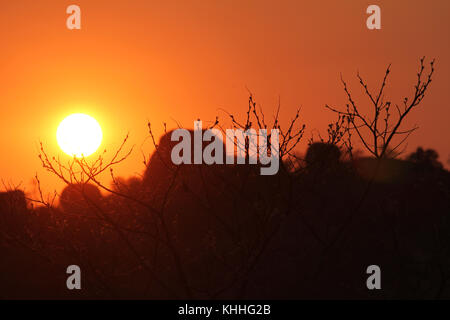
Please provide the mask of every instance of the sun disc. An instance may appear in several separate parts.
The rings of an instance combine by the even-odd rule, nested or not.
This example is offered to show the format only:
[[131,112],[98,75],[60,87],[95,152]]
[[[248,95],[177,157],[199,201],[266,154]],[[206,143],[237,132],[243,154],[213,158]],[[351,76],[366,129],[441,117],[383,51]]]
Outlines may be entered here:
[[78,113],[67,116],[59,125],[56,134],[58,144],[63,151],[70,156],[79,158],[82,157],[86,157],[92,154],[97,150],[101,143],[103,135],[99,123],[92,117],[85,114]]

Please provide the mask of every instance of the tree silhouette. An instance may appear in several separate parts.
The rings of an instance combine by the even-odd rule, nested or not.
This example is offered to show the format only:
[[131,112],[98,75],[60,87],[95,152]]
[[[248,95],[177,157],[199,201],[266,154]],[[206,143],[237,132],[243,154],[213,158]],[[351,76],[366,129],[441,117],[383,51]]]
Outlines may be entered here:
[[72,184],[65,187],[61,194],[60,199],[60,205],[65,212],[82,213],[88,213],[92,209],[92,205],[89,205],[89,203],[93,203],[99,206],[101,201],[102,196],[98,188],[91,184],[85,184],[79,183],[77,184]]
[[412,162],[422,166],[434,168],[442,169],[443,167],[442,163],[438,161],[439,155],[436,151],[432,149],[428,149],[424,150],[422,147],[418,147],[416,151],[410,154],[407,159]]
[[[347,84],[341,76],[341,81],[348,100],[344,112],[328,105],[325,107],[343,117],[345,125],[343,131],[347,136],[346,145],[351,153],[353,144],[351,140],[352,136],[356,134],[366,151],[377,158],[383,158],[388,150],[395,152],[417,128],[402,129],[402,126],[408,114],[420,104],[425,96],[431,83],[434,72],[434,59],[430,63],[430,69],[428,74],[424,75],[425,65],[425,57],[421,58],[413,94],[411,98],[405,97],[401,105],[395,103],[387,99],[384,95],[388,77],[391,71],[391,65],[388,66],[378,92],[371,92],[366,82],[358,72],[357,77],[360,85],[368,98],[372,109],[368,116],[352,97]],[[393,142],[399,137],[399,141]]]

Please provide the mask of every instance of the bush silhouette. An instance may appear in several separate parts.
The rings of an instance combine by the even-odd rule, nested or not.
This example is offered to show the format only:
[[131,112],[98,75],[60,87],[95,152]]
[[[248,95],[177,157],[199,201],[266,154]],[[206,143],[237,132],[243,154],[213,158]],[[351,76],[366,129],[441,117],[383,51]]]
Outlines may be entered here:
[[81,213],[87,213],[91,210],[93,205],[99,205],[101,201],[102,197],[100,191],[95,185],[79,183],[75,184],[69,185],[65,187],[61,194],[60,199],[60,204],[61,208],[64,212],[80,214]]
[[408,160],[421,166],[432,168],[436,168],[441,169],[443,168],[443,164],[438,161],[439,155],[435,150],[431,149],[424,150],[422,147],[418,147],[417,150],[409,155]]
[[308,148],[305,158],[306,163],[309,168],[318,168],[322,169],[329,168],[335,168],[339,162],[341,155],[341,151],[336,145],[328,143],[316,142],[311,144]]

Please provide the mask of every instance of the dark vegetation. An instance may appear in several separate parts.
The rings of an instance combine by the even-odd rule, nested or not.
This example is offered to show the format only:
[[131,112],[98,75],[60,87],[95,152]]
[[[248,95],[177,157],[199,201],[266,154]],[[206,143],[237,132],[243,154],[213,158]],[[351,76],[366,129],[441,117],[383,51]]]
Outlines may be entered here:
[[[337,115],[337,120],[328,127],[327,136],[311,141],[304,157],[298,155],[295,148],[304,135],[305,126],[300,124],[298,112],[285,130],[278,122],[278,110],[270,126],[251,96],[246,116],[242,123],[230,114],[232,126],[238,128],[278,128],[280,132],[280,171],[274,176],[261,176],[258,165],[173,165],[170,159],[171,143],[169,131],[156,143],[149,124],[149,133],[157,149],[149,159],[144,159],[146,167],[141,178],[120,179],[114,176],[113,165],[125,160],[129,153],[124,151],[127,139],[108,162],[103,155],[93,162],[76,158],[67,164],[48,156],[42,146],[40,157],[43,167],[67,183],[56,204],[41,194],[40,199],[27,199],[21,190],[0,193],[0,298],[290,298],[449,298],[450,256],[450,173],[443,168],[435,151],[419,149],[403,160],[398,158],[401,145],[415,128],[403,129],[403,119],[422,101],[434,71],[433,62],[426,76],[422,58],[413,95],[399,106],[385,99],[383,93],[390,71],[388,67],[379,92],[373,95],[359,74],[358,79],[372,107],[370,116],[365,115],[353,99],[346,83],[342,81],[349,101],[343,111],[330,107]],[[66,289],[66,267],[73,264],[80,265],[82,272],[82,290]],[[368,290],[366,268],[371,264],[380,265],[382,273],[382,290]],[[104,185],[98,178],[101,173],[109,171],[113,182],[111,186]],[[354,144],[359,142],[371,157],[356,156]],[[222,128],[217,119],[213,126]]]

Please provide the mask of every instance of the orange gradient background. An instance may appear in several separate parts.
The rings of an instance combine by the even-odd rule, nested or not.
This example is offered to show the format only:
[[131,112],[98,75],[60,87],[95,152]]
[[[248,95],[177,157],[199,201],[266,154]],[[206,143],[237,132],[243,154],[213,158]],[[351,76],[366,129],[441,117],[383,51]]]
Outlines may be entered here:
[[[164,121],[172,129],[177,121],[186,127],[192,127],[194,120],[214,121],[216,115],[228,123],[223,109],[244,117],[248,96],[247,87],[266,111],[266,117],[273,115],[280,97],[282,121],[286,121],[300,105],[302,120],[308,126],[304,146],[312,131],[326,133],[326,125],[336,117],[324,108],[325,104],[340,106],[346,102],[339,78],[341,71],[358,99],[360,91],[355,76],[358,69],[371,88],[378,88],[387,64],[393,63],[387,94],[394,102],[401,103],[405,95],[411,95],[420,56],[436,57],[436,73],[428,94],[419,108],[413,111],[407,123],[421,127],[408,139],[408,153],[419,146],[437,149],[444,164],[449,160],[450,42],[450,2],[409,0],[369,1],[352,0],[340,1],[273,1],[253,0],[129,1],[119,0],[33,1],[17,0],[0,3],[0,151],[0,176],[7,184],[20,185],[28,192],[34,192],[32,180],[37,171],[45,190],[60,190],[63,184],[42,169],[38,157],[38,142],[42,141],[50,155],[62,154],[56,143],[55,132],[60,121],[67,115],[77,112],[91,115],[101,124],[104,136],[100,149],[115,150],[129,131],[131,145],[136,144],[136,150],[128,160],[117,167],[115,174],[126,177],[141,173],[143,169],[141,146],[147,135],[147,119],[151,122],[157,136],[162,133]],[[66,25],[66,7],[74,3],[81,7],[82,30],[67,30]],[[366,25],[366,7],[374,3],[381,7],[382,30],[367,30]],[[152,151],[152,144],[147,139],[142,147],[146,154]]]

